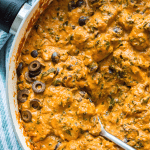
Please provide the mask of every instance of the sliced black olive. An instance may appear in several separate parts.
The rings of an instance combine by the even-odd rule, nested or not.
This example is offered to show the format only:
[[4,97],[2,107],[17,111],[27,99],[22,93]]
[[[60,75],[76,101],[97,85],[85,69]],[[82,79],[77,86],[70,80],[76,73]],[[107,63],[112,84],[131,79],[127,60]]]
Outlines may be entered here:
[[29,76],[29,72],[26,72],[25,74],[25,78],[27,82],[31,83],[35,81],[36,79],[36,77],[31,77]]
[[85,1],[81,0],[79,0],[76,2],[76,6],[79,7],[81,7],[84,3],[85,5]]
[[31,78],[32,78],[39,75],[41,72],[41,70],[40,70],[36,72],[31,72],[30,70],[29,75]]
[[30,101],[30,106],[34,108],[35,109],[40,110],[41,108],[40,101],[38,99],[34,99]]
[[36,61],[32,61],[29,65],[28,68],[29,72],[33,72],[31,73],[36,72],[37,72],[41,70],[41,65],[39,61],[35,60]]
[[35,93],[43,93],[44,91],[46,86],[44,85],[46,84],[39,81],[35,81],[32,85],[32,88]]
[[23,62],[20,62],[17,68],[17,73],[18,77],[21,75],[23,67]]
[[29,90],[27,89],[22,89],[24,90],[20,90],[18,93],[17,97],[18,101],[22,103],[26,102],[27,98],[29,94]]
[[60,54],[56,52],[54,52],[51,57],[52,61],[52,62],[57,63],[58,63],[60,58]]
[[80,26],[84,26],[86,23],[88,19],[86,16],[81,16],[78,21],[78,22]]
[[27,123],[30,122],[31,122],[32,116],[31,112],[27,110],[26,111],[22,111],[21,113],[21,117],[23,121]]
[[61,143],[59,142],[55,147],[55,149],[53,150],[57,150],[59,146]]
[[38,56],[38,51],[37,50],[33,50],[31,53],[31,55],[34,59],[35,58]]
[[72,0],[72,2],[71,0],[68,4],[68,10],[71,11],[77,7],[76,3]]

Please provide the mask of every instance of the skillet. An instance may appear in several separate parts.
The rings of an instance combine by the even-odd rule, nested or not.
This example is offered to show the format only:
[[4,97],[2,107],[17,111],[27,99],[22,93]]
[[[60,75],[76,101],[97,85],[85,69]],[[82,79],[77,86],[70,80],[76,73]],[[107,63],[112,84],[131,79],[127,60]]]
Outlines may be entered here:
[[[14,40],[10,55],[10,59],[9,70],[7,68],[7,82],[9,103],[8,104],[10,108],[11,111],[10,112],[14,126],[16,133],[18,130],[18,127],[16,127],[15,122],[17,119],[14,122],[14,118],[18,117],[17,116],[17,111],[15,111],[15,115],[13,114],[15,109],[14,108],[12,100],[12,94],[15,99],[14,100],[15,102],[16,98],[16,90],[15,92],[16,86],[16,72],[15,74],[16,67],[17,59],[27,37],[29,33],[31,28],[35,21],[38,17],[43,11],[50,2],[51,1],[37,1],[37,2],[30,10],[30,6],[21,1],[20,1],[16,4],[20,6],[17,6],[15,9],[15,4],[14,2],[8,3],[8,5],[6,8],[6,9],[2,8],[3,12],[5,9],[6,11],[7,12],[8,9],[8,13],[5,13],[4,12],[4,17],[2,17],[4,21],[2,26],[3,30],[8,31],[13,34],[16,34],[15,40]],[[16,13],[18,13],[12,23],[10,23],[15,13],[21,6],[21,10]],[[38,5],[36,4],[39,4],[38,8],[34,8]],[[13,8],[10,12],[9,8]],[[16,135],[16,136],[20,136],[19,135],[17,132]],[[14,106],[17,107],[17,104]],[[17,138],[20,140],[20,137]],[[34,9],[35,11],[35,12],[33,11]],[[14,69],[15,67],[15,70],[12,69]]]

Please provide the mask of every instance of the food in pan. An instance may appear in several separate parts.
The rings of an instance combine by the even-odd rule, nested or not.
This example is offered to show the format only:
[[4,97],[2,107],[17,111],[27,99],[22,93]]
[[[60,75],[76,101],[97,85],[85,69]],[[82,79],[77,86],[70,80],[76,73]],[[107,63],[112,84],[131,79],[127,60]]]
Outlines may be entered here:
[[28,37],[20,56],[17,71],[18,79],[17,83],[18,93],[17,97],[21,121],[25,133],[31,144],[31,149],[36,150],[96,150],[100,149],[105,150],[118,150],[122,148],[109,141],[99,135],[101,128],[97,118],[98,114],[106,131],[107,131],[136,149],[143,150],[150,150],[150,39],[149,35],[150,31],[150,0],[98,0],[54,0],[46,10],[39,18]]

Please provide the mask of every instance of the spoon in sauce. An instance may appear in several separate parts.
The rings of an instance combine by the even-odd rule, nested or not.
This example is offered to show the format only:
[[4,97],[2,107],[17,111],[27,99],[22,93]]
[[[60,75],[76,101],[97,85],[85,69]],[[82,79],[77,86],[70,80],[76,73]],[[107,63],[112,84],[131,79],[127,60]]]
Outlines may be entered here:
[[98,116],[98,120],[101,126],[101,130],[100,135],[110,140],[122,148],[126,150],[137,150],[133,148],[122,141],[109,133],[105,130]]

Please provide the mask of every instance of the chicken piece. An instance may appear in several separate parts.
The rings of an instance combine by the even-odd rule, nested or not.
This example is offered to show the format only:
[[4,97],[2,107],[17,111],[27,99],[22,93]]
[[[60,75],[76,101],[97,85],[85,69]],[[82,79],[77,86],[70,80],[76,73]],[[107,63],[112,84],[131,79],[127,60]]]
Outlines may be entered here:
[[95,12],[95,13],[90,19],[87,23],[87,25],[90,29],[91,32],[93,32],[94,28],[101,30],[99,31],[104,31],[106,29],[107,25],[108,24],[104,22],[106,21],[104,21],[100,12]]
[[67,139],[68,141],[72,140],[76,140],[78,138],[80,130],[79,129],[77,125],[76,124],[76,120],[73,118],[69,116],[65,116],[65,117],[61,115],[55,115],[52,119],[51,124],[53,128],[56,135],[61,137],[63,140]]
[[102,60],[107,57],[107,56],[113,52],[113,46],[111,46],[110,41],[110,36],[105,34],[101,34],[101,36],[96,39],[95,45],[96,47],[93,51],[93,56],[92,54],[93,59],[97,62]]
[[89,35],[85,29],[82,29],[84,28],[79,26],[77,27],[76,27],[75,31],[74,29],[73,40],[71,42],[72,44],[81,45],[79,44],[84,44],[84,43],[89,37]]
[[88,100],[90,99],[82,99],[82,100],[79,104],[79,105],[78,109],[77,114],[81,114],[94,115],[95,113],[95,105]]
[[130,30],[132,29],[134,22],[133,14],[131,17],[130,12],[126,11],[128,10],[123,10],[119,17],[118,16],[118,21],[120,25],[122,25],[124,29],[129,31]]
[[136,48],[137,50],[141,51],[146,49],[149,45],[149,39],[148,34],[143,31],[143,29],[141,29],[137,26],[135,26],[132,30],[129,36],[129,40],[132,46]]

